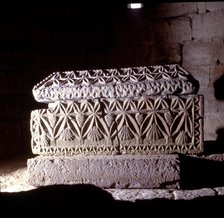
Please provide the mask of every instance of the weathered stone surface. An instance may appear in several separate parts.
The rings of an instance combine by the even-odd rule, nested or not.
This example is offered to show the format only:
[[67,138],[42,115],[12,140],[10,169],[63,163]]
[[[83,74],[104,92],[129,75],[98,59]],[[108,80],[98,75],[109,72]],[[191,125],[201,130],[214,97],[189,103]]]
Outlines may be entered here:
[[97,156],[87,156],[65,157],[54,157],[40,156],[27,160],[28,172],[28,181],[30,185],[37,186],[43,186],[53,184],[92,184],[104,188],[178,188],[179,186],[180,175],[179,164],[179,159],[178,155],[153,155],[149,156],[145,155],[118,155],[104,156],[101,155]]
[[[163,49],[164,48],[165,49],[167,47],[175,47],[171,45],[174,45],[175,43],[179,44],[179,43],[183,44],[186,40],[187,41],[191,40],[192,37],[191,32],[192,32],[191,27],[191,22],[189,18],[181,17],[181,18],[170,20],[160,20],[156,22],[155,22],[153,31],[155,32],[156,38],[158,40],[160,40],[160,43],[164,43]],[[157,27],[159,26],[160,28]]]
[[205,155],[207,156],[203,155],[197,158],[199,158],[206,159],[215,161],[219,161],[222,162],[223,161],[224,163],[224,154],[223,153],[217,154]]
[[[219,118],[222,117],[224,117],[224,112],[221,111],[217,112],[218,111],[213,112],[209,111],[211,112],[206,113],[204,121],[204,127],[206,136],[205,136],[204,140],[217,140],[218,137],[222,137],[222,135],[218,135],[217,132],[219,129],[223,129],[223,120]],[[216,105],[211,103],[209,104],[208,102],[208,105],[212,106]],[[212,110],[211,108],[210,110]]]
[[[27,158],[31,158],[30,155],[23,155],[19,156],[15,156],[12,158],[0,159],[0,174],[1,188],[0,192],[10,192],[27,191],[32,189],[36,189],[37,187],[29,185],[27,181]],[[115,199],[120,200],[128,200],[132,201],[139,200],[146,200],[158,198],[170,199],[174,199],[174,194],[172,193],[176,190],[172,189],[141,189],[137,188],[131,189],[110,189],[103,189],[107,191],[112,194]],[[224,183],[221,183],[221,187],[215,186],[212,188],[208,188],[216,192],[216,196],[224,196]],[[201,189],[194,189],[194,192],[200,192],[201,197],[207,196],[211,191],[203,192],[204,195],[202,196],[202,192]],[[212,158],[217,155],[218,156],[220,155],[224,157],[224,154],[214,154]],[[220,156],[218,160],[223,160]],[[192,165],[188,167],[191,169]],[[219,170],[220,173],[223,170]],[[181,191],[186,191],[185,189]],[[217,160],[217,158],[213,159]],[[210,178],[213,179],[215,178]],[[210,160],[210,156],[209,157]]]
[[194,39],[201,40],[199,39],[207,40],[219,37],[222,38],[224,34],[224,27],[223,23],[224,15],[223,11],[219,11],[208,13],[203,14],[199,15],[195,15],[192,20],[192,35]]
[[114,198],[114,199],[119,200],[130,201],[134,202],[137,200],[142,200],[161,199],[173,199],[174,196],[171,190],[163,189],[105,189],[110,193],[111,193]]
[[[223,98],[223,91],[222,93],[223,85],[222,77],[224,70],[224,65],[220,64],[219,66],[200,66],[199,63],[202,62],[200,57],[197,57],[196,53],[192,54],[192,58],[185,62],[189,66],[185,65],[183,66],[193,75],[196,80],[200,81],[200,87],[199,94],[203,94],[207,98],[204,98],[204,140],[207,141],[216,140],[218,136],[216,130],[223,128],[223,119],[220,119],[220,117],[224,117],[224,105],[222,100]],[[192,63],[197,64],[196,58],[198,58],[198,66],[189,65]],[[219,50],[223,54],[221,44]]]
[[171,63],[176,62],[180,62],[182,57],[181,56],[181,48],[179,43],[175,43],[166,44],[164,39],[163,39],[164,37],[161,38],[157,37],[157,39],[156,39],[159,45],[157,46],[155,46],[155,52],[152,54],[150,59],[154,62],[167,62]]
[[201,197],[206,196],[215,196],[216,194],[215,190],[208,188],[201,188],[203,189],[191,190],[174,190],[173,195],[174,193],[175,199],[176,200],[190,200]]
[[224,187],[217,187],[213,189],[211,188],[206,188],[191,190],[182,190],[162,189],[104,189],[107,191],[112,194],[113,198],[117,200],[130,201],[134,202],[138,200],[145,200],[160,199],[181,200],[185,200],[187,201],[192,200],[196,198],[206,197],[219,196],[224,196]]
[[162,3],[157,7],[156,14],[158,16],[164,18],[172,17],[176,17],[188,14],[196,13],[197,11],[197,3],[195,2],[184,2],[182,3]]
[[205,41],[189,41],[184,44],[183,49],[183,64],[186,68],[191,67],[201,67],[205,66],[209,67],[217,65],[217,61],[219,58],[223,49],[223,42],[219,41],[214,41],[210,43],[209,43]]
[[85,100],[77,102],[72,102],[62,103],[58,102],[49,104],[49,109],[34,110],[31,115],[32,152],[36,154],[55,155],[61,155],[94,154],[155,154],[167,154],[176,152],[183,153],[200,153],[203,149],[203,96],[197,95],[184,95],[176,96],[168,95],[163,97],[153,96],[145,98],[116,100],[118,99]]
[[[200,87],[199,94],[204,93],[209,94],[205,92],[208,88],[212,86],[211,81],[208,79],[212,79],[211,78],[207,76],[205,76],[210,74],[210,68],[209,68],[206,66],[197,66],[189,65],[187,61],[186,64],[188,65],[184,65],[191,73],[194,77],[196,80],[200,81]],[[207,94],[206,96],[208,97]],[[206,101],[207,97],[205,100]]]
[[206,11],[206,2],[197,2],[198,13],[201,14],[201,13],[205,13]]
[[174,64],[175,65],[153,66],[134,67],[115,69],[108,69],[72,71],[60,72],[54,73],[50,75],[33,88],[33,94],[36,100],[40,102],[45,102],[47,103],[57,101],[71,101],[83,99],[112,98],[129,98],[154,95],[183,94],[193,94],[197,93],[199,87],[197,82],[191,75],[191,74],[179,66]]
[[213,189],[217,192],[217,195],[224,196],[224,187],[217,187]]
[[211,2],[205,2],[206,6],[206,9],[209,11],[213,11],[220,10],[224,9],[224,2],[220,1],[221,2],[216,1],[218,2],[213,1],[215,2],[209,1]]

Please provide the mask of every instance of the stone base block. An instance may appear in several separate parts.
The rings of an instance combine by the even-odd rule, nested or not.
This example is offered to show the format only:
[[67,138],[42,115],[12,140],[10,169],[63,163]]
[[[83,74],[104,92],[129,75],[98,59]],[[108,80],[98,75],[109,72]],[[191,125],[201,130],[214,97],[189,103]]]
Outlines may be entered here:
[[28,181],[30,185],[37,186],[41,186],[57,184],[92,184],[102,188],[179,188],[180,175],[179,162],[179,155],[109,155],[100,155],[96,156],[82,156],[62,157],[40,156],[27,160],[28,172]]

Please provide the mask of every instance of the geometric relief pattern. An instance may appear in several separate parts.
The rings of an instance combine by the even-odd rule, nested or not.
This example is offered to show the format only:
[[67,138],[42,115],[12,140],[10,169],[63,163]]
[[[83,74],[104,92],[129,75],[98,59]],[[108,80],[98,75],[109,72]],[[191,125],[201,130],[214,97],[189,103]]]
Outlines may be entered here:
[[111,69],[87,70],[83,70],[59,72],[55,72],[39,83],[32,90],[36,101],[48,103],[58,101],[69,101],[67,100],[76,101],[82,99],[111,98],[127,98],[156,95],[169,95],[196,94],[199,87],[198,81],[195,80],[190,73],[178,65],[175,64],[171,65],[166,65],[134,67]]
[[203,96],[199,95],[168,95],[166,96],[143,96],[139,98],[127,98],[121,99],[109,98],[95,99],[89,100],[84,99],[77,101],[55,102],[49,104],[49,109],[32,110],[31,117],[32,151],[36,154],[51,155],[65,155],[88,154],[158,154],[181,153],[197,153],[202,151],[203,147]]

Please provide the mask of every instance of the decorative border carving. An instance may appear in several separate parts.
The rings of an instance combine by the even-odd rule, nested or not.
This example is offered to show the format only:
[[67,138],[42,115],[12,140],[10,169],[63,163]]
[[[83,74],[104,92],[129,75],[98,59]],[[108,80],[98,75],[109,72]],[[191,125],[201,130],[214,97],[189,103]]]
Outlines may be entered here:
[[101,154],[155,154],[184,153],[198,153],[202,151],[203,147],[203,96],[199,95],[185,95],[179,96],[170,95],[166,96],[155,96],[143,97],[136,99],[98,99],[62,102],[49,103],[49,109],[34,110],[31,114],[31,120],[32,150],[34,154],[53,155]]
[[56,101],[61,101],[102,98],[127,98],[156,95],[167,95],[171,94],[175,95],[180,94],[196,94],[200,84],[191,75],[191,74],[179,66],[174,64],[175,65],[133,67],[116,69],[85,70],[75,71],[57,72],[52,74],[36,85],[33,89],[33,94],[35,99],[40,102],[44,102],[48,103]]

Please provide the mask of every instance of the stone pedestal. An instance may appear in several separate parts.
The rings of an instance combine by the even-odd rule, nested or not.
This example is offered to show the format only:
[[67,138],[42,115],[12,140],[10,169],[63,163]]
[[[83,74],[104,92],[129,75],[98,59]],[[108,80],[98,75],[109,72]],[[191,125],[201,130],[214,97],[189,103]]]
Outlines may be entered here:
[[178,155],[106,155],[108,156],[100,155],[92,155],[90,156],[81,156],[61,157],[39,156],[28,160],[27,165],[28,167],[29,183],[34,186],[43,186],[57,184],[92,184],[104,188],[179,188],[180,175],[179,164],[179,159]]

